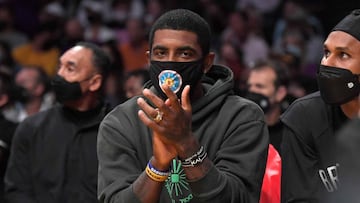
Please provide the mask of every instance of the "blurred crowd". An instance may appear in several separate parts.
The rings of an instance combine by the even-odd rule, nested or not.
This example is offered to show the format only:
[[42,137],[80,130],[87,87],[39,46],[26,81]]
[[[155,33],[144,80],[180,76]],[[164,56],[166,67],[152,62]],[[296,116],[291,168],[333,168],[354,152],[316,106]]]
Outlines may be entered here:
[[289,73],[288,93],[290,100],[300,97],[317,90],[315,75],[322,53],[325,30],[319,14],[322,10],[321,1],[289,0],[259,0],[255,1],[245,0],[231,0],[227,1],[209,0],[192,1],[168,0],[111,0],[107,1],[91,0],[40,0],[32,1],[14,0],[10,1],[2,0],[0,4],[0,70],[2,74],[7,74],[12,78],[14,83],[11,98],[7,104],[2,110],[6,118],[15,122],[20,122],[29,115],[52,106],[55,100],[50,87],[49,82],[56,73],[59,57],[64,51],[73,46],[76,42],[85,41],[93,42],[101,46],[110,56],[112,64],[106,87],[106,99],[113,106],[121,103],[133,95],[140,94],[141,88],[148,78],[146,52],[148,48],[148,31],[155,19],[165,11],[175,8],[188,8],[198,13],[206,19],[210,25],[213,33],[212,50],[217,53],[216,63],[223,64],[231,68],[234,74],[236,91],[243,96],[248,88],[247,80],[250,70],[258,61],[270,59],[282,62]]
[[240,95],[244,95],[248,87],[247,80],[250,70],[258,61],[270,59],[283,63],[288,73],[288,93],[290,100],[301,97],[318,89],[314,77],[323,52],[324,28],[322,22],[314,13],[319,10],[317,4],[299,0],[293,0],[283,1],[279,0],[255,1],[233,0],[225,1],[210,0],[190,1],[168,0],[115,0],[107,1],[85,0],[68,1],[62,0],[55,1],[45,0],[29,1],[14,0],[0,2],[0,73],[9,76],[13,82],[10,99],[2,109],[3,114],[8,120],[18,123],[28,116],[52,106],[55,102],[49,83],[57,71],[59,56],[66,50],[80,41],[86,41],[93,42],[101,46],[109,55],[112,61],[111,69],[106,85],[106,99],[113,106],[117,105],[133,95],[140,94],[142,85],[148,80],[146,52],[148,48],[147,34],[154,20],[165,11],[175,8],[188,8],[198,13],[206,19],[212,28],[213,36],[212,50],[217,53],[216,63],[224,64],[233,70],[236,86],[236,90]]
[[[147,69],[147,61],[145,53],[148,49],[147,33],[154,20],[165,11],[175,8],[187,8],[197,12],[206,19],[212,28],[213,36],[212,50],[217,53],[216,63],[224,64],[233,70],[237,89],[239,94],[243,94],[247,87],[246,81],[248,76],[248,72],[257,61],[271,58],[280,61],[286,65],[290,77],[289,89],[290,95],[296,98],[303,96],[317,89],[314,78],[322,53],[322,43],[324,39],[324,29],[320,19],[314,14],[319,10],[319,1],[312,2],[297,0],[246,1],[240,0],[219,1],[215,0],[186,1],[172,0],[111,0],[107,1],[85,0],[68,1],[64,0],[44,0],[30,1],[15,0],[11,1],[0,1],[0,58],[1,72],[12,75],[19,90],[12,98],[18,101],[11,101],[3,111],[6,117],[13,121],[18,122],[35,112],[50,107],[54,101],[48,82],[55,74],[57,69],[59,56],[78,41],[89,41],[100,45],[111,57],[112,65],[106,88],[106,98],[114,106],[122,102],[130,96],[139,93],[140,88],[148,77],[146,71],[140,71]],[[36,104],[31,105],[27,103],[32,101],[35,96],[39,97]],[[34,92],[38,84],[45,86],[35,94]],[[42,75],[42,80],[36,80],[35,75]],[[24,67],[32,69],[23,72]]]

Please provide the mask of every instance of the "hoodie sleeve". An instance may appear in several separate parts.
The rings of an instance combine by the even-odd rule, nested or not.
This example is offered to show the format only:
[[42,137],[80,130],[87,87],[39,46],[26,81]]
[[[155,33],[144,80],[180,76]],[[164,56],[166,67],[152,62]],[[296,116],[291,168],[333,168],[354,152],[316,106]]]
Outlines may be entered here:
[[268,131],[264,121],[262,111],[254,103],[241,99],[242,100],[235,99],[227,102],[218,113],[215,122],[219,125],[213,125],[208,127],[209,134],[213,130],[213,137],[217,136],[219,138],[207,142],[218,142],[218,144],[205,144],[208,146],[216,146],[217,148],[209,148],[209,158],[213,161],[214,165],[205,177],[195,182],[190,183],[193,194],[203,202],[251,203],[255,203],[259,202],[263,177],[265,169],[269,142]]
[[[142,168],[145,168],[139,163],[143,163],[138,158],[144,152],[138,151],[134,145],[135,139],[135,134],[146,135],[139,129],[142,128],[130,121],[135,119],[128,115],[137,115],[134,110],[134,106],[127,106],[123,108],[117,108],[106,116],[100,125],[97,143],[97,150],[99,163],[98,172],[98,198],[100,202],[135,203],[140,203],[137,197],[132,190],[132,184],[143,171]],[[148,157],[144,156],[142,161],[146,163]],[[142,149],[146,149],[145,145]]]

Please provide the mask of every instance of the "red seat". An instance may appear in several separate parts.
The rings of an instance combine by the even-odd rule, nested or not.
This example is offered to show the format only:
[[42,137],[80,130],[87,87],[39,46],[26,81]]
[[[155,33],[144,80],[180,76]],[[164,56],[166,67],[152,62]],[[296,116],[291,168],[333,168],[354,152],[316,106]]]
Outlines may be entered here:
[[259,203],[280,203],[281,187],[281,158],[279,154],[275,148],[270,144],[269,145],[268,152],[268,156],[266,168],[264,176],[263,181]]

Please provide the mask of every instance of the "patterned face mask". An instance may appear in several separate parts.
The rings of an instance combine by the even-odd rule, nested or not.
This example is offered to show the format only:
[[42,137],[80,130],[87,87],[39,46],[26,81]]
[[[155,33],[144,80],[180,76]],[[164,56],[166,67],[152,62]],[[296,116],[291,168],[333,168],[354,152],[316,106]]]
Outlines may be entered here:
[[153,84],[160,97],[165,100],[167,97],[161,87],[162,84],[167,84],[174,93],[175,93],[179,99],[183,90],[186,85],[190,85],[192,87],[196,85],[200,80],[203,75],[203,60],[196,60],[198,61],[186,62],[171,62],[151,61],[150,67],[149,72],[150,70],[150,77]]

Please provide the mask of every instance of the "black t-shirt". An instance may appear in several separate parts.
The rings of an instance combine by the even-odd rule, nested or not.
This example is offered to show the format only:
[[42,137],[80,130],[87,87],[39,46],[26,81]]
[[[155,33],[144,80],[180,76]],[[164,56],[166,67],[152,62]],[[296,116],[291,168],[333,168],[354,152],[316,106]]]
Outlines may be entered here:
[[270,144],[272,144],[279,153],[280,155],[281,153],[281,148],[282,136],[282,132],[283,124],[281,122],[277,122],[275,125],[269,126],[268,127],[269,132]]
[[318,92],[299,99],[294,102],[281,117],[281,120],[284,124],[282,147],[282,202],[302,201],[303,202],[327,202],[326,199],[339,188],[339,177],[338,172],[339,164],[336,157],[336,133],[344,123],[348,120],[339,106],[332,106],[325,104]]

